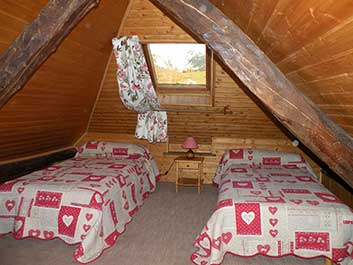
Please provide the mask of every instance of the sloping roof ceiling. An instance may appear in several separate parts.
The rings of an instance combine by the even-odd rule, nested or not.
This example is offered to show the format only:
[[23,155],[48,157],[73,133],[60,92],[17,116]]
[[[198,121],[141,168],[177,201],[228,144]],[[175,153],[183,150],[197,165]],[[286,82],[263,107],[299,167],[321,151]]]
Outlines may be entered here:
[[330,117],[351,135],[353,135],[353,6],[352,0],[295,0],[210,0],[239,26],[269,57],[291,81],[292,81]]

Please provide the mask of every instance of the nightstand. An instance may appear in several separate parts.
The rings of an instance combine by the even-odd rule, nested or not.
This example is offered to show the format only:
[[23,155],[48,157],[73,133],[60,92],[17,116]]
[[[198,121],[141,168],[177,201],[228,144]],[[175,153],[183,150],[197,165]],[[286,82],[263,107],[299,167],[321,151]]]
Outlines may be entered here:
[[[203,164],[204,158],[202,157],[194,157],[193,159],[189,159],[183,156],[182,156],[175,158],[176,168],[176,192],[178,192],[178,186],[197,186],[198,188],[198,193],[200,194],[203,181],[202,174],[203,176]],[[183,177],[184,172],[190,173],[194,176],[196,176],[192,178],[190,177]]]

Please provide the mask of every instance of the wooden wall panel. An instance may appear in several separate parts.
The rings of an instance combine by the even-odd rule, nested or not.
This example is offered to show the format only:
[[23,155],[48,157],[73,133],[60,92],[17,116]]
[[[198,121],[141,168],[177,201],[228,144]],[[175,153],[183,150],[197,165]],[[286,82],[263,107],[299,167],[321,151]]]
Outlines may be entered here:
[[[250,137],[257,138],[285,138],[282,133],[262,111],[243,91],[239,86],[226,72],[220,65],[216,63],[215,78],[215,90],[214,107],[201,108],[195,107],[186,112],[184,107],[177,111],[168,111],[168,126],[170,142],[180,143],[187,135],[194,135],[201,143],[210,144],[212,137],[225,137],[246,138]],[[89,132],[98,132],[128,134],[133,134],[136,126],[136,114],[126,109],[122,104],[119,98],[116,77],[116,67],[115,58],[111,57],[102,89],[89,128]],[[137,34],[143,42],[176,42],[180,41],[189,42],[194,40],[147,0],[134,0],[132,6],[122,30],[122,35],[130,35]],[[222,112],[225,106],[227,110],[227,115]],[[167,105],[167,109],[173,108]]]
[[[353,8],[349,5],[350,1],[338,1],[242,0],[210,0],[232,19],[255,41],[259,44],[287,75],[335,121],[353,135],[352,115],[353,111],[352,98],[353,80],[351,72],[351,59],[344,59],[345,54],[349,56],[353,49],[351,38],[353,31]],[[209,183],[213,176],[220,157],[225,149],[243,147],[251,147],[302,152],[292,146],[286,137],[267,117],[220,65],[216,64],[214,107],[205,107],[185,106],[179,111],[169,111],[170,146],[178,146],[187,134],[196,136],[204,149],[211,149],[216,153],[216,157],[207,157],[205,161],[205,180]],[[114,58],[111,58],[103,84],[101,93],[89,127],[88,134],[82,139],[115,140],[123,140],[142,143],[133,138],[136,122],[136,114],[123,107],[119,100],[115,73],[116,69]],[[134,0],[123,29],[123,35],[138,35],[143,42],[193,42],[193,39],[147,0]],[[162,154],[168,149],[166,144],[150,145],[146,142],[142,142],[151,149],[163,173],[173,161],[173,156]],[[350,191],[340,187],[332,178],[324,177],[324,184],[347,202],[351,197]],[[169,174],[163,177],[163,181],[174,181],[174,167]],[[317,173],[319,169],[317,164],[307,157]],[[321,62],[326,62],[326,66],[320,69]]]
[[[70,146],[81,136],[86,129],[89,117],[111,49],[111,38],[115,36],[129,0],[105,0],[100,3],[99,7],[88,14],[68,36],[58,49],[40,68],[23,89],[12,98],[0,111],[0,162],[37,154],[48,151]],[[27,24],[32,21],[47,1],[18,1],[14,2],[1,0],[0,5],[0,53],[4,52],[11,43]]]

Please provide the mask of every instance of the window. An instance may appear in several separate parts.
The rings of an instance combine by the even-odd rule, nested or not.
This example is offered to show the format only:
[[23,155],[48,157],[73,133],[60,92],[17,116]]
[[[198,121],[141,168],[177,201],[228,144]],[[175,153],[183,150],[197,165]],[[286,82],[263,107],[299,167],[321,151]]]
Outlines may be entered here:
[[212,54],[207,48],[205,44],[189,43],[151,43],[144,46],[153,82],[158,92],[162,104],[167,105],[188,105],[193,104],[200,105],[209,105],[212,101],[212,78],[213,80]]

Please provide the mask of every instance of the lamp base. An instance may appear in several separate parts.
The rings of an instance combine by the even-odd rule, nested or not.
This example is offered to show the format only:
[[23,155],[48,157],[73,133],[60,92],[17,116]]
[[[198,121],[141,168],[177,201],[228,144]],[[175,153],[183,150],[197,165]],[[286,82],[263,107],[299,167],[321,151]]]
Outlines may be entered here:
[[195,156],[193,151],[191,150],[193,149],[189,149],[186,153],[186,158],[189,159],[193,159]]

